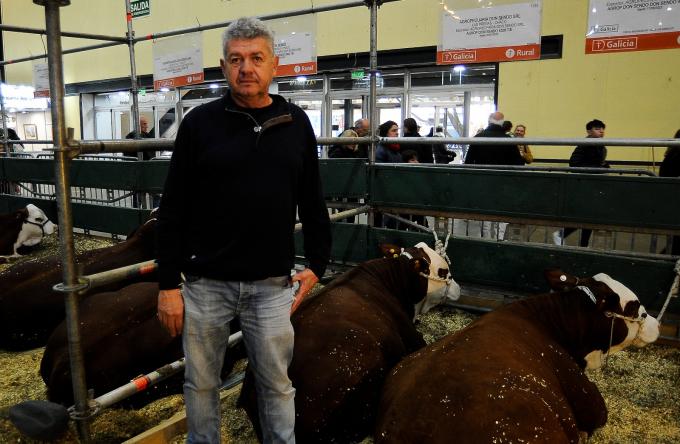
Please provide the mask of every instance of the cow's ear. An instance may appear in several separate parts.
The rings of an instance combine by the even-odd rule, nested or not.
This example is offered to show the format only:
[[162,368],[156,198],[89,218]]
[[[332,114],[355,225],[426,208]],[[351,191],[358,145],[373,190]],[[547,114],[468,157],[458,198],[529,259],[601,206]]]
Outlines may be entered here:
[[29,213],[28,209],[25,208],[21,208],[17,214],[17,220],[25,220],[28,218],[29,214]]
[[397,245],[385,243],[386,244],[380,244],[379,247],[382,253],[383,257],[388,258],[394,258],[399,257],[399,256],[401,252],[401,247],[397,246]]
[[549,285],[552,290],[559,291],[567,291],[571,290],[576,287],[579,281],[578,278],[568,274],[559,269],[549,269],[544,271],[545,278]]
[[604,311],[620,312],[620,298],[618,294],[611,290],[611,288],[604,283],[596,281],[594,281],[588,284],[588,286],[593,292],[596,299],[597,310]]

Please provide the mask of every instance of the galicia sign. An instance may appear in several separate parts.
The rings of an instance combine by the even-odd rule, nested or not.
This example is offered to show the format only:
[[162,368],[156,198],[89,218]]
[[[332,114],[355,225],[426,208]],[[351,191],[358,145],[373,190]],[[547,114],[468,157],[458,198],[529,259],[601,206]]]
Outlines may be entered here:
[[586,54],[667,49],[680,49],[680,0],[590,0],[588,27],[586,38],[585,50]]
[[441,18],[441,38],[437,54],[437,64],[451,64],[529,60],[540,59],[541,0],[518,0],[514,3],[505,5],[452,11],[444,3]]

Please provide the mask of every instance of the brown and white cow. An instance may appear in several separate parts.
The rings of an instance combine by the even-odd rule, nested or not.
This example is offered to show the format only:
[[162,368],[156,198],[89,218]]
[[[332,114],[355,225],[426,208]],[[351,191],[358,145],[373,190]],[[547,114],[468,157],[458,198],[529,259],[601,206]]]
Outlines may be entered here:
[[[387,372],[404,356],[424,346],[425,342],[412,323],[416,314],[427,312],[433,305],[460,298],[460,288],[452,278],[446,261],[424,243],[402,250],[394,246],[383,246],[383,253],[389,258],[377,259],[363,263],[337,278],[316,295],[304,300],[291,318],[295,333],[294,355],[289,374],[296,392],[295,399],[296,417],[295,434],[297,443],[314,442],[318,443],[351,442],[360,439],[370,433],[373,427],[379,394]],[[252,374],[247,371],[239,403],[244,406],[259,435],[258,415]]]
[[607,407],[598,389],[585,375],[583,369],[600,367],[608,355],[632,345],[643,346],[656,340],[659,333],[658,322],[646,312],[633,292],[619,282],[602,273],[590,278],[575,278],[558,270],[545,273],[552,288],[560,291],[518,301],[486,314],[462,330],[446,337],[407,357],[392,370],[384,386],[375,433],[375,443],[449,443],[536,442],[575,443],[607,422]]
[[[142,282],[125,287],[117,291],[97,293],[84,300],[80,305],[80,328],[87,386],[94,391],[95,397],[122,385],[138,375],[147,373],[182,357],[181,337],[172,338],[162,326],[156,317],[157,309],[158,284],[153,282]],[[39,370],[47,388],[48,400],[69,406],[73,404],[73,396],[66,329],[66,325],[63,321],[54,331],[48,340]],[[173,386],[169,392],[180,393],[182,383],[181,378],[165,383]],[[160,389],[151,389],[151,396],[155,391]]]
[[[43,346],[53,330],[64,318],[64,295],[54,292],[53,286],[62,281],[61,259],[59,255],[31,260],[16,264],[0,273],[0,349],[21,350]],[[129,236],[125,241],[112,246],[88,251],[78,254],[76,260],[83,274],[93,274],[153,259],[155,250],[155,233],[156,219],[150,219]],[[155,279],[155,274],[130,278],[98,289],[102,291],[117,289],[138,281]]]
[[45,235],[53,234],[56,230],[57,226],[50,221],[41,209],[32,204],[28,204],[26,207],[8,214],[0,215],[0,260],[4,261],[21,256],[18,252],[18,249],[23,246],[33,246],[38,244]]

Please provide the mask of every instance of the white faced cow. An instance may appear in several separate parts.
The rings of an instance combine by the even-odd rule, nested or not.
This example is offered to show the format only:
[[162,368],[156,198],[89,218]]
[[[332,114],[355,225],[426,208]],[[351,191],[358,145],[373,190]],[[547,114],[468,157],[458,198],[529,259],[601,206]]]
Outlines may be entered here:
[[384,385],[375,432],[375,443],[462,443],[525,442],[576,443],[607,422],[607,407],[597,387],[584,375],[583,368],[600,368],[606,356],[632,345],[640,347],[656,340],[659,334],[658,321],[647,313],[633,292],[621,283],[602,273],[590,278],[577,278],[557,270],[545,273],[551,287],[558,292],[528,298],[502,307],[481,317],[462,330],[447,336],[403,359],[391,372]]
[[43,211],[33,204],[28,204],[26,208],[18,210],[12,213],[0,215],[0,258],[15,258],[20,256],[17,250],[22,246],[33,246],[38,244],[45,235],[49,235],[55,232],[57,226],[50,221],[46,216]]

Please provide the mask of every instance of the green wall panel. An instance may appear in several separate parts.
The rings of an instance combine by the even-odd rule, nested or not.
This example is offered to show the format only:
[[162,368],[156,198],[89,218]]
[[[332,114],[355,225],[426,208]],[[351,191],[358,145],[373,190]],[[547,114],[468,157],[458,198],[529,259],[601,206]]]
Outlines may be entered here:
[[370,174],[371,203],[378,206],[412,208],[462,214],[491,215],[509,220],[530,220],[541,223],[560,222],[586,223],[595,226],[607,226],[680,231],[680,179],[564,173],[509,171],[437,167],[384,165],[375,165]]
[[367,168],[365,162],[359,159],[324,159],[320,161],[320,173],[323,185],[323,192],[326,197],[364,197],[367,189]]
[[[591,276],[603,272],[620,281],[633,290],[648,309],[657,311],[661,309],[674,278],[674,261],[670,259],[654,260],[628,257],[607,252],[578,251],[574,249],[491,241],[451,238],[446,252],[452,262],[453,276],[459,282],[482,285],[529,293],[537,293],[549,291],[543,276],[543,271],[552,268],[559,268],[566,272],[579,276]],[[432,247],[435,239],[429,234],[382,229],[372,229],[369,233],[367,258],[379,257],[378,243],[392,243],[402,246],[411,246],[423,241]],[[669,313],[680,314],[680,299],[674,298],[669,306]]]

